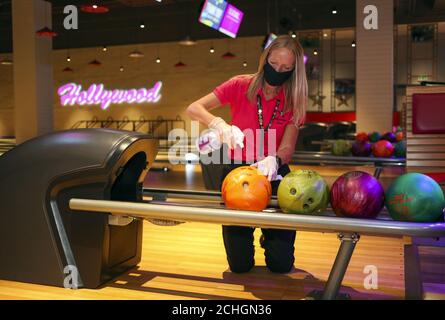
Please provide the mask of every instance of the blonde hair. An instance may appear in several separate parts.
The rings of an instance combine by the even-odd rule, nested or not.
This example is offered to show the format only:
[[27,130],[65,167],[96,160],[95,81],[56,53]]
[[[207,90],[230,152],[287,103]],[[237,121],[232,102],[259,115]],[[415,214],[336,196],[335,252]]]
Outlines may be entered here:
[[284,35],[276,38],[263,52],[260,57],[258,69],[257,73],[253,74],[253,79],[249,86],[247,94],[248,99],[252,102],[256,101],[256,96],[264,83],[264,73],[263,68],[269,55],[274,49],[281,48],[287,48],[295,55],[295,68],[291,77],[283,85],[285,100],[284,110],[287,112],[292,110],[294,115],[292,120],[296,126],[300,126],[305,122],[306,110],[308,102],[308,87],[305,68],[304,57],[304,52],[300,43],[295,39],[288,35]]

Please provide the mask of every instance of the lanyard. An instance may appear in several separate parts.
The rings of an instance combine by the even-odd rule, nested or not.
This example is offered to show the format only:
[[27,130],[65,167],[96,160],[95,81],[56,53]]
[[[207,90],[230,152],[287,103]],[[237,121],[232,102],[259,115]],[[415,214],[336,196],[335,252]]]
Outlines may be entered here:
[[257,94],[257,105],[258,119],[261,133],[260,136],[259,148],[258,152],[257,157],[258,158],[264,157],[264,135],[267,130],[271,127],[272,123],[276,116],[277,111],[280,104],[280,100],[277,99],[274,109],[273,115],[272,116],[266,128],[267,129],[264,129],[263,124],[263,110],[261,100],[261,96]]
[[278,98],[275,105],[273,114],[266,128],[264,129],[263,124],[263,109],[261,101],[261,96],[259,95],[257,95],[257,106],[258,118],[260,129],[264,130],[264,131],[268,131],[270,128],[274,119],[275,119],[278,109],[278,108],[280,104],[280,100]]

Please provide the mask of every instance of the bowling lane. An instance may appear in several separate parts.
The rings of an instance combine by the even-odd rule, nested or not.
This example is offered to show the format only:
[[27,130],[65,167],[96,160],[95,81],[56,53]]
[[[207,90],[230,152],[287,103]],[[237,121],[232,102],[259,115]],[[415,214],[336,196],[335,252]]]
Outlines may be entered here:
[[[150,170],[145,179],[144,184],[144,188],[167,188],[191,191],[206,191],[200,165],[188,164],[186,165],[177,165],[171,166],[169,171],[155,170]],[[318,172],[326,180],[330,187],[336,179],[341,175],[349,171],[359,170],[373,174],[375,169],[373,166],[321,166],[299,165],[291,165],[291,170],[301,169],[314,170]],[[389,185],[396,177],[405,172],[405,167],[384,167],[380,180],[385,189],[389,186]]]

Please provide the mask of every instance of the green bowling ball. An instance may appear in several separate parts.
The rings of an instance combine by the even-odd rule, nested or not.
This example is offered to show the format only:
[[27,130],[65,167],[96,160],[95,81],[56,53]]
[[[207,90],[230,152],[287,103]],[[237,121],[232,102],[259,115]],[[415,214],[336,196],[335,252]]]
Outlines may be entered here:
[[351,142],[347,140],[344,140],[340,139],[342,140],[337,140],[333,143],[332,148],[332,154],[336,156],[346,156],[351,154]]
[[373,132],[368,135],[369,139],[370,142],[374,143],[380,140],[381,138],[381,134],[378,132]]
[[324,211],[329,203],[329,188],[326,182],[317,172],[309,170],[297,170],[289,173],[281,181],[277,192],[278,204],[284,213],[299,214],[312,214]]
[[399,142],[394,145],[395,146],[394,151],[394,156],[400,158],[405,158],[406,156],[406,140],[405,142],[404,140]]
[[445,198],[441,187],[432,179],[424,174],[416,173],[409,173],[400,176],[391,184],[386,193],[385,205],[387,208],[391,217],[395,220],[415,222],[434,222],[443,219],[443,212],[445,205]]

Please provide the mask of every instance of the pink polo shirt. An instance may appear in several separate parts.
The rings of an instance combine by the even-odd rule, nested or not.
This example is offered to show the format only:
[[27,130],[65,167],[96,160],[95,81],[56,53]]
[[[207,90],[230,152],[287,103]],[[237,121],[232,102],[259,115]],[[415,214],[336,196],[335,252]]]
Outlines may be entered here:
[[293,111],[284,113],[284,91],[283,89],[272,99],[266,101],[261,88],[258,93],[260,95],[263,112],[263,128],[267,127],[272,117],[277,100],[280,100],[278,110],[269,130],[265,133],[263,143],[261,143],[261,134],[258,116],[257,99],[253,102],[249,101],[247,94],[248,88],[252,80],[251,76],[235,76],[214,89],[213,93],[217,96],[222,105],[230,105],[231,111],[231,125],[235,125],[241,129],[245,135],[244,148],[238,148],[233,150],[229,150],[229,158],[251,162],[260,160],[269,155],[275,155],[280,145],[284,132],[285,127],[292,122]]

